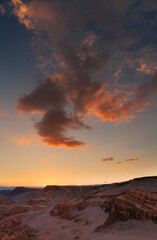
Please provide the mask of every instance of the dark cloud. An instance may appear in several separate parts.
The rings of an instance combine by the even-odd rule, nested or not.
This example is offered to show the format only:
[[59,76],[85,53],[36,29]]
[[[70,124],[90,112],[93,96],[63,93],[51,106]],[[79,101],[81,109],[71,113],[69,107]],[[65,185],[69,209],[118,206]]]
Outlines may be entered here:
[[65,86],[61,83],[60,82],[60,78],[62,78],[62,76],[58,75],[46,79],[37,86],[37,88],[29,93],[28,93],[21,98],[19,100],[18,105],[18,109],[21,111],[35,111],[39,110],[44,111],[48,110],[48,109],[53,107],[54,108],[63,106],[68,102],[67,97]]
[[[155,50],[156,49],[154,33],[156,30],[157,19],[153,12],[157,10],[156,2],[152,0],[148,1],[128,0],[130,1],[118,0],[102,0],[98,1],[94,0],[71,0],[67,1],[63,0],[32,0],[26,3],[20,0],[11,0],[11,5],[13,9],[13,13],[26,28],[31,29],[34,35],[33,42],[33,47],[39,59],[44,60],[41,65],[46,67],[48,63],[57,72],[44,80],[34,90],[20,98],[18,105],[19,111],[41,111],[44,113],[43,118],[40,122],[36,123],[35,127],[45,143],[55,146],[70,146],[74,147],[83,146],[85,143],[67,137],[67,129],[74,129],[87,128],[83,121],[87,114],[91,114],[100,118],[104,121],[109,121],[118,122],[127,120],[134,117],[135,113],[144,111],[156,93],[157,89],[157,74],[155,73],[150,80],[144,78],[139,83],[134,80],[136,73],[143,73],[150,76],[156,68],[153,61],[150,60],[153,52],[153,59],[156,59]],[[120,76],[124,76],[123,77],[120,83]],[[152,44],[148,44],[151,40]],[[56,118],[59,119],[57,123]]]
[[138,86],[136,92],[136,101],[140,103],[141,102],[143,102],[149,98],[154,96],[155,94],[156,96],[157,86],[157,72],[156,72],[154,73],[153,73],[152,77],[149,82],[144,83]]
[[63,110],[59,109],[51,110],[47,111],[43,118],[40,122],[35,123],[35,127],[38,131],[38,134],[43,138],[43,142],[46,143],[51,146],[63,146],[71,148],[77,148],[85,146],[84,142],[78,141],[76,140],[72,137],[66,137],[64,134],[66,133],[67,129],[79,129],[83,128],[88,129],[90,128],[87,126],[76,116],[67,117],[65,112]]

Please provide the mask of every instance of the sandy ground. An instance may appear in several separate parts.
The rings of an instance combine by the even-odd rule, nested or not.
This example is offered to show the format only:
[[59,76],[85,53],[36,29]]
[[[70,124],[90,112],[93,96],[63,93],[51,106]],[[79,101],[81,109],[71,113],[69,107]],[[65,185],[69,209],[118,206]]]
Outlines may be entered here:
[[[87,199],[90,203],[87,207],[79,211],[78,208],[72,210],[74,215],[78,216],[71,220],[64,219],[60,216],[54,216],[50,215],[50,211],[58,204],[68,202],[69,200],[69,194],[65,194],[63,190],[59,190],[52,192],[47,192],[41,191],[34,193],[29,193],[26,197],[26,194],[22,194],[14,197],[17,201],[12,204],[7,206],[8,210],[16,206],[26,206],[31,209],[27,212],[22,214],[22,224],[25,224],[31,228],[37,230],[36,237],[37,240],[73,240],[77,239],[86,240],[157,240],[157,224],[156,224],[149,220],[147,221],[142,221],[130,220],[125,222],[119,221],[113,224],[106,226],[104,224],[109,214],[105,212],[103,208],[96,204],[98,202],[102,202],[106,200],[106,194],[111,194],[124,191],[124,189],[134,189],[138,188],[143,189],[148,192],[151,191],[157,192],[157,185],[155,181],[152,184],[152,182],[144,184],[142,179],[142,182],[138,181],[137,184],[132,183],[132,182],[126,185],[125,184],[105,187],[100,187],[97,191],[97,189],[90,192],[91,198]],[[98,227],[103,225],[104,227],[99,231],[95,231]],[[82,198],[79,195],[77,199],[84,199],[84,195]],[[5,240],[9,240],[9,238],[5,238]],[[16,239],[19,240],[24,240],[22,239]]]
[[144,240],[157,240],[157,225],[150,221],[144,222],[134,220],[130,220],[126,222],[118,222],[110,226],[105,227],[102,231],[98,232],[94,232],[96,228],[104,223],[108,215],[107,213],[106,213],[98,207],[92,207],[90,206],[80,212],[77,223],[73,220],[65,220],[59,217],[49,215],[50,210],[58,203],[57,199],[51,203],[46,207],[38,211],[29,212],[23,219],[24,223],[38,230],[37,239],[40,240],[72,240],[76,239],[87,240]]

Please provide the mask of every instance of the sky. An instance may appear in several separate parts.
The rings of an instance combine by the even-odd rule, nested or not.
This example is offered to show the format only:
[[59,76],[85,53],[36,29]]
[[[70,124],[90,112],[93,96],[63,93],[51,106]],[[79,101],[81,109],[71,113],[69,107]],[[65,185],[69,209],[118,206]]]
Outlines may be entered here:
[[0,3],[0,103],[0,186],[44,186],[49,184],[66,185],[81,185],[110,183],[124,181],[137,177],[157,175],[157,130],[156,126],[157,118],[157,2],[153,0],[109,0],[67,0],[7,0]]

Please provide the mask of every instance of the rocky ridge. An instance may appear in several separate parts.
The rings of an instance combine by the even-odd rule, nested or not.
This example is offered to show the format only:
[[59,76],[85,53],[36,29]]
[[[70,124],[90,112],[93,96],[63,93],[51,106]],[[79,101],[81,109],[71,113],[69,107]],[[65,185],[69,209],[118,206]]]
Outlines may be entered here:
[[106,210],[107,212],[109,209],[109,215],[106,221],[106,224],[114,223],[116,220],[126,221],[130,219],[141,220],[151,220],[155,223],[157,223],[157,194],[147,194],[144,192],[140,190],[128,190],[123,193],[113,198],[110,203],[112,205],[107,207]]

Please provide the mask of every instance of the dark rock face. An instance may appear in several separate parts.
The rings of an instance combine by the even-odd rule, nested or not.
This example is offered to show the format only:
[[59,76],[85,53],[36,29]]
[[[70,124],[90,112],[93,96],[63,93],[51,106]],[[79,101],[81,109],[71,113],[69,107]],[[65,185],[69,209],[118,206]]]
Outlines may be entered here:
[[[105,196],[106,197],[107,197],[107,200],[102,203],[101,206],[102,207],[106,208],[105,209],[105,212],[109,212],[111,209],[116,197],[117,197],[121,194],[111,194],[113,195]],[[101,196],[101,198],[104,197],[104,196]]]
[[155,223],[157,223],[157,194],[147,194],[142,191],[138,190],[128,190],[123,193],[113,198],[112,197],[110,202],[108,199],[106,206],[107,204],[106,210],[110,211],[107,219],[105,224],[109,224],[113,223],[118,220],[125,221],[130,220],[128,219],[143,220],[151,220]]

